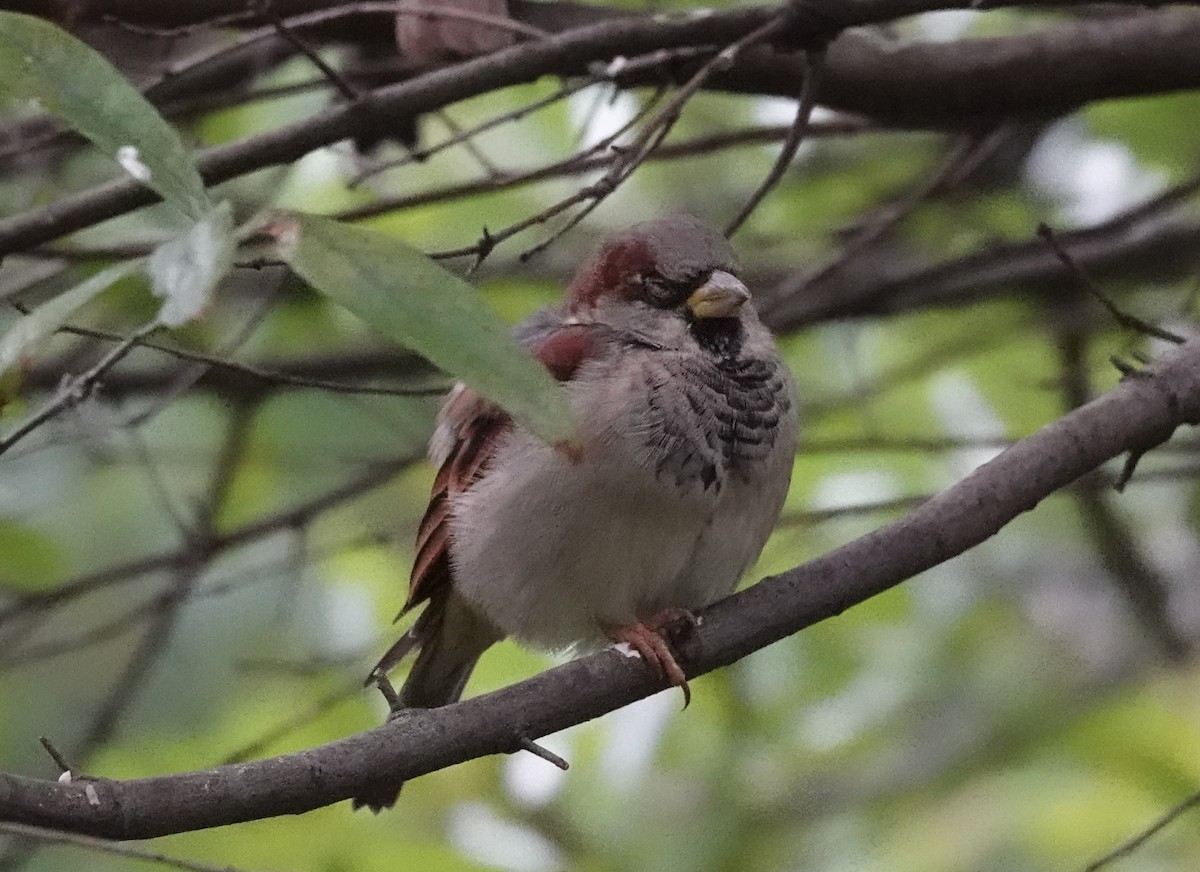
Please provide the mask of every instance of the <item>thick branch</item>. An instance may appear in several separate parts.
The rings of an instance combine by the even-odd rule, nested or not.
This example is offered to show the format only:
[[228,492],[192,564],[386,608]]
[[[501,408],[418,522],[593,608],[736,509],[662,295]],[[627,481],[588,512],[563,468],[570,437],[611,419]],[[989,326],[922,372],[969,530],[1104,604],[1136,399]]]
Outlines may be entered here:
[[[893,121],[962,125],[1013,113],[1053,113],[1083,102],[1115,96],[1160,92],[1200,86],[1200,66],[1191,62],[1200,44],[1200,16],[1183,12],[1147,14],[1097,23],[1076,23],[1042,33],[994,40],[971,40],[947,45],[889,46],[849,33],[831,48],[821,98],[827,105],[871,113]],[[617,17],[379,88],[357,103],[336,106],[277,130],[200,152],[197,165],[210,185],[270,166],[288,163],[313,150],[347,138],[385,136],[418,115],[473,96],[536,79],[543,75],[576,75],[585,72],[590,62],[673,47],[729,44],[760,26],[782,7],[765,6],[687,17]],[[121,179],[66,198],[50,206],[0,220],[0,256],[23,250],[151,203],[156,195],[132,179]],[[952,0],[859,0],[820,7],[820,17],[797,17],[787,38],[790,46],[824,41],[832,31],[960,5]],[[714,79],[713,85],[753,93],[795,94],[799,60],[769,52]],[[210,12],[223,5],[215,1],[194,6]]]
[[[663,688],[640,661],[609,650],[557,668],[500,691],[440,709],[411,711],[385,726],[298,753],[190,773],[125,781],[89,780],[68,785],[11,775],[0,776],[0,820],[122,839],[143,838],[314,809],[354,796],[363,784],[382,776],[404,781],[478,756],[516,751],[522,737],[534,739],[596,717]],[[713,606],[681,652],[691,676],[711,671],[865,600],[984,541],[1042,499],[1115,456],[1161,443],[1180,425],[1200,423],[1200,343],[1189,343],[1103,396],[1020,441],[952,487],[900,519],[817,560],[760,583]]]

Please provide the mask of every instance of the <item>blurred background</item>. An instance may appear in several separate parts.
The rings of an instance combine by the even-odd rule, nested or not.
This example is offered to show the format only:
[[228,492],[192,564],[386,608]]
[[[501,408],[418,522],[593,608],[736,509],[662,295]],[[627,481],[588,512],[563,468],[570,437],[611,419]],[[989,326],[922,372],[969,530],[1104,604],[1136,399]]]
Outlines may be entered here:
[[[155,852],[237,870],[913,870],[1082,870],[1200,788],[1200,568],[1197,442],[1186,432],[1143,460],[1122,494],[1113,490],[1119,463],[1046,500],[982,546],[850,611],[694,682],[691,708],[667,692],[544,741],[572,764],[565,773],[528,754],[476,760],[409,783],[397,808],[375,817],[342,804],[307,814],[154,840]],[[1144,46],[1196,55],[1200,26],[1188,10],[1070,4],[1062,9],[932,12],[849,32],[834,43],[806,137],[783,177],[735,237],[746,277],[800,384],[804,435],[783,520],[746,584],[796,565],[877,527],[1121,378],[1110,357],[1135,367],[1170,344],[1123,326],[1034,232],[1042,221],[1121,311],[1188,337],[1195,333],[1200,221],[1190,197],[1200,185],[1200,98],[1183,67],[1155,74]],[[140,342],[83,397],[0,456],[0,770],[45,778],[58,771],[37,740],[45,734],[79,770],[115,779],[163,774],[304,748],[377,725],[386,708],[361,680],[397,632],[417,524],[434,474],[422,456],[446,377],[307,287],[280,265],[247,249],[197,321]],[[274,205],[339,216],[390,233],[429,253],[471,249],[441,262],[470,281],[510,321],[558,299],[574,268],[606,232],[667,211],[688,211],[723,227],[771,170],[796,115],[799,82],[762,49],[694,94],[660,147],[577,226],[558,236],[572,210],[508,236],[478,263],[478,245],[594,184],[708,56],[692,47],[661,55],[630,81],[613,63],[496,90],[222,184],[239,220]],[[336,71],[332,79],[259,13],[190,27],[121,3],[117,22],[82,16],[69,24],[139,85],[196,149],[245,139],[311,117],[338,99],[338,79],[358,92],[422,73],[395,50],[389,17],[359,9],[327,26],[285,28]],[[86,372],[156,311],[143,277],[120,280],[5,378],[0,432],[9,433],[56,395],[65,375]],[[33,306],[164,239],[163,207],[151,207],[5,258],[0,274],[0,331]],[[0,119],[0,213],[13,216],[113,178],[113,162],[23,106]],[[130,858],[0,836],[0,869],[129,869]],[[1120,870],[1200,869],[1200,809],[1114,864]],[[555,660],[505,642],[486,655],[466,691],[472,696],[529,677]],[[1094,61],[1113,45],[1127,65],[1081,86],[1068,60]],[[1058,58],[1052,100],[1021,95],[1044,84],[1034,60]],[[590,13],[658,11],[634,0]],[[511,14],[560,29],[526,4]]]

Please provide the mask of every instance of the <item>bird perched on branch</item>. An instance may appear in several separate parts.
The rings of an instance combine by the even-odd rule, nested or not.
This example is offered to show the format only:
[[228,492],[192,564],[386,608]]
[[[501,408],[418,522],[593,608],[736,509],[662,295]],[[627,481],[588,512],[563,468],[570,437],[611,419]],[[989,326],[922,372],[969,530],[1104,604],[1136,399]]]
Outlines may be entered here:
[[[406,611],[425,602],[418,620],[382,658],[370,677],[386,686],[386,673],[411,651],[419,653],[393,706],[427,708],[456,702],[484,649],[507,636],[540,649],[594,648],[612,641],[628,643],[664,678],[688,693],[687,679],[668,641],[671,626],[693,620],[690,613],[728,594],[758,555],[776,522],[788,488],[798,428],[791,380],[770,333],[757,318],[728,242],[712,228],[691,217],[673,217],[641,223],[609,239],[574,278],[560,307],[540,311],[517,328],[517,337],[566,388],[578,435],[578,452],[556,449],[524,429],[499,408],[460,383],[441,409],[429,454],[439,469],[418,535]],[[355,802],[377,808],[393,803],[399,785],[380,782]]]

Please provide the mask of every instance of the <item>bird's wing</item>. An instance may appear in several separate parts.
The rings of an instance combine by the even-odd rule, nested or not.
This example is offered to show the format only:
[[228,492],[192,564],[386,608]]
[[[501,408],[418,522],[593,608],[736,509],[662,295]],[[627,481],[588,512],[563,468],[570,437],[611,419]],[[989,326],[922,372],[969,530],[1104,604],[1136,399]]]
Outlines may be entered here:
[[[450,514],[453,497],[468,489],[484,476],[499,444],[513,424],[511,417],[501,408],[460,383],[451,392],[439,415],[437,428],[430,444],[430,458],[439,468],[431,492],[430,502],[419,526],[416,539],[416,557],[413,565],[407,601],[401,615],[428,599],[451,580],[450,541]],[[517,331],[517,336],[558,381],[570,381],[583,361],[598,350],[595,331],[591,326],[561,322],[539,324],[536,317]]]
[[511,418],[500,408],[461,383],[455,387],[442,408],[430,449],[431,459],[440,465],[434,481],[428,506],[418,528],[416,539],[416,554],[410,580],[408,598],[401,615],[425,600],[450,580],[449,535],[450,506],[452,497],[466,490],[482,476],[499,442],[512,423]]

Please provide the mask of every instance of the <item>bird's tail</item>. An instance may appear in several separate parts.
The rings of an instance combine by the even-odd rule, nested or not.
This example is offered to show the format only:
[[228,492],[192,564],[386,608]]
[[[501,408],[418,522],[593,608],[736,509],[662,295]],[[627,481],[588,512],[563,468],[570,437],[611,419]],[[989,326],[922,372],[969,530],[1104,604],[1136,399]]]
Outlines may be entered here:
[[[400,708],[435,708],[456,702],[460,697],[472,671],[484,651],[503,636],[472,607],[456,595],[451,588],[433,596],[416,622],[383,656],[367,678],[367,685],[383,676],[411,651],[417,650],[418,654],[398,696]],[[395,802],[404,783],[387,778],[366,785],[352,802],[355,809],[366,806],[376,813]]]

